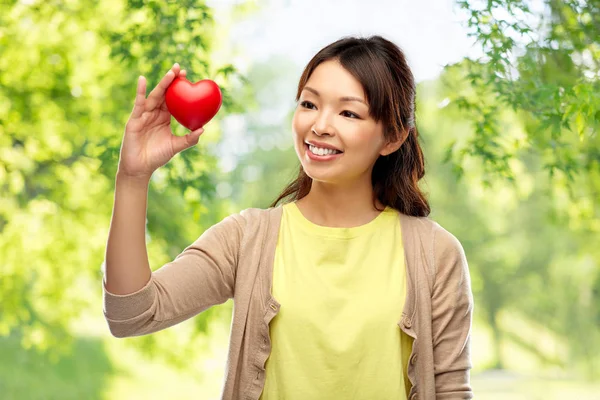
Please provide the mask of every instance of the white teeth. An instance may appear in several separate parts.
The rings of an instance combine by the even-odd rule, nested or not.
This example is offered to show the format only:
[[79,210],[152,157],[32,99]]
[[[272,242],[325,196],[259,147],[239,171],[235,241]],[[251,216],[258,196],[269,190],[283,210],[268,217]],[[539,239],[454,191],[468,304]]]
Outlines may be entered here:
[[335,154],[339,153],[335,150],[331,149],[318,148],[312,145],[309,145],[309,148],[312,153],[318,155],[322,156],[325,155]]

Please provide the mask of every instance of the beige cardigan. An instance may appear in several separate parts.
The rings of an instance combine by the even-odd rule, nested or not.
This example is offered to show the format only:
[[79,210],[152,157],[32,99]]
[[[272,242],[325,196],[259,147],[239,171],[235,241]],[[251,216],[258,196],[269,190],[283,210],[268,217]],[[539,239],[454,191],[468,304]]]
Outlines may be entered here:
[[[222,399],[258,400],[265,382],[265,363],[270,353],[269,323],[281,306],[271,294],[272,268],[282,213],[282,206],[265,209],[250,208],[229,216],[211,227],[171,262],[153,272],[145,287],[129,295],[117,295],[107,292],[103,284],[104,315],[111,333],[116,337],[139,336],[162,330],[192,317],[214,305],[234,299],[233,319]],[[470,383],[471,355],[470,334],[472,325],[473,299],[467,261],[461,244],[453,235],[429,218],[407,216],[399,213],[405,254],[407,281],[406,303],[398,325],[405,333],[414,338],[407,374],[412,385],[408,399],[473,399]]]

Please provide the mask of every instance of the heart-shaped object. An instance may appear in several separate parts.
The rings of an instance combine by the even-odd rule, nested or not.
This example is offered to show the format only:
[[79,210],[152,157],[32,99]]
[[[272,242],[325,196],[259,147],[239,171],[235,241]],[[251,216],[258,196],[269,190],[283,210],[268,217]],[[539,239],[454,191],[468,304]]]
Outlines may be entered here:
[[170,113],[180,124],[193,131],[202,127],[214,117],[220,108],[222,101],[222,94],[218,85],[213,80],[205,79],[193,84],[183,77],[176,77],[167,89],[165,96],[166,104],[167,108]]

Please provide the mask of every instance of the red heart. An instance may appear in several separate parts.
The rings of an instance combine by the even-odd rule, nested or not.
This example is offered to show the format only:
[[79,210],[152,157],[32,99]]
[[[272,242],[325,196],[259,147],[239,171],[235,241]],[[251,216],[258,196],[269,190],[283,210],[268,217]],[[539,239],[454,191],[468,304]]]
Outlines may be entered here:
[[193,131],[202,127],[214,117],[219,110],[222,103],[222,95],[218,85],[213,80],[205,79],[193,84],[186,79],[181,77],[176,77],[167,89],[165,97],[167,108],[170,113],[180,124]]

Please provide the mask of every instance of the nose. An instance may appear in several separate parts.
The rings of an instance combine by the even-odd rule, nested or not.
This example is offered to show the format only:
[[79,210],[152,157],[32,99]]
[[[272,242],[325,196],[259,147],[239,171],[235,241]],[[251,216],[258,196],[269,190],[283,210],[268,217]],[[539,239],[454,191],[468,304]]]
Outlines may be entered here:
[[314,132],[319,136],[326,134],[329,135],[333,135],[335,131],[333,124],[331,123],[332,117],[330,114],[325,111],[319,111],[315,118],[315,119],[311,128],[313,132]]

